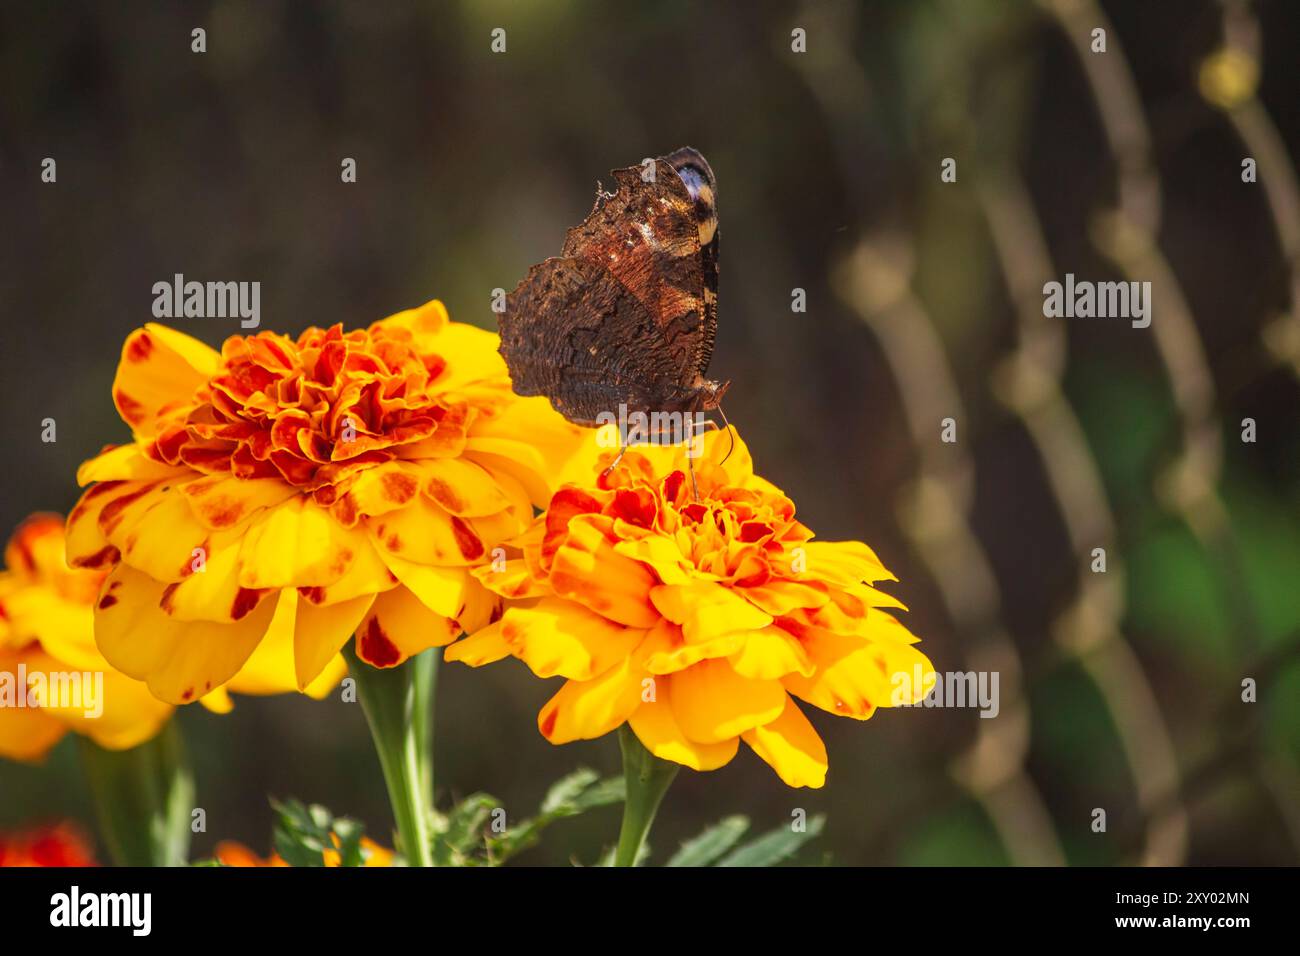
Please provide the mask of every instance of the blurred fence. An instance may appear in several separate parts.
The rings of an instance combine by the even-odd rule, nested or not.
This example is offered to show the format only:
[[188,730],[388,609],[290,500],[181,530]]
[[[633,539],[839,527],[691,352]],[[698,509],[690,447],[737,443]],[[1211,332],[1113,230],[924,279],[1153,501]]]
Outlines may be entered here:
[[[1107,709],[1134,787],[1133,808],[1105,808],[1121,825],[1122,862],[1173,866],[1187,861],[1190,801],[1226,768],[1241,768],[1273,799],[1293,847],[1300,853],[1300,774],[1290,754],[1261,740],[1254,709],[1231,708],[1242,688],[1230,683],[1212,705],[1233,727],[1216,750],[1183,773],[1157,696],[1123,629],[1127,588],[1119,536],[1094,453],[1063,387],[1068,345],[1065,319],[1044,317],[1043,286],[1067,271],[1054,263],[1032,199],[1014,158],[1004,155],[991,162],[960,160],[964,187],[973,191],[1016,319],[1016,343],[987,369],[986,386],[1029,436],[1068,535],[1075,575],[1073,596],[1051,625],[1058,657],[1028,663],[1001,621],[999,581],[970,520],[975,472],[970,424],[944,342],[913,287],[916,253],[905,230],[870,231],[837,268],[836,290],[877,336],[900,393],[919,464],[914,482],[899,491],[899,522],[932,575],[967,654],[966,668],[1001,672],[1001,717],[994,721],[975,720],[974,740],[952,760],[951,774],[984,808],[1013,864],[1043,865],[1066,861],[1057,829],[1084,827],[1085,821],[1055,821],[1026,763],[1031,729],[1024,683],[1069,660],[1083,668]],[[1185,522],[1207,553],[1217,555],[1233,608],[1241,674],[1263,686],[1300,648],[1299,634],[1265,655],[1229,512],[1218,492],[1224,454],[1222,436],[1237,426],[1221,421],[1208,358],[1178,276],[1160,250],[1161,182],[1140,97],[1117,32],[1094,0],[1040,0],[1040,14],[1067,38],[1106,136],[1115,180],[1115,204],[1094,212],[1089,233],[1095,248],[1129,281],[1150,280],[1156,311],[1150,330],[1169,394],[1178,412],[1179,448],[1161,472],[1149,476],[1157,501]],[[1258,24],[1247,0],[1223,0],[1223,44],[1201,66],[1200,94],[1224,113],[1258,167],[1283,255],[1290,266],[1290,307],[1259,333],[1270,357],[1300,372],[1300,213],[1295,174],[1281,137],[1254,89],[1262,66]],[[868,111],[861,75],[846,67],[833,76],[809,74],[808,83],[837,127]],[[958,441],[940,440],[943,420],[956,421]],[[1095,29],[1105,30],[1106,52],[1092,50]],[[1096,548],[1105,550],[1105,572],[1095,572]]]

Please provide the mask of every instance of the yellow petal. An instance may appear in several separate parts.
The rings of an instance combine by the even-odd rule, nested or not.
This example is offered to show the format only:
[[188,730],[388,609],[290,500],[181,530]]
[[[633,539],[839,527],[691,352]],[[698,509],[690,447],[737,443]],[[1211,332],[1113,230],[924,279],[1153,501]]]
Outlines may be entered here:
[[107,537],[119,550],[123,561],[157,580],[175,582],[189,575],[196,565],[196,549],[208,547],[208,531],[196,520],[182,491],[174,483],[165,483],[135,505],[124,510],[122,518]]
[[242,587],[239,580],[239,563],[242,541],[236,533],[213,533],[203,552],[203,561],[196,570],[177,583],[168,584],[161,595],[160,608],[177,621],[236,621],[252,611],[263,598],[266,591]]
[[891,706],[900,674],[912,688],[914,671],[919,668],[921,678],[914,697],[924,696],[934,670],[927,658],[909,644],[893,641],[870,642],[858,636],[837,634],[817,628],[809,628],[799,639],[817,669],[810,678],[794,672],[782,678],[782,683],[792,694],[828,712],[857,719],[868,719],[878,706]]
[[446,357],[448,365],[436,382],[439,388],[453,390],[487,379],[505,378],[507,372],[504,362],[498,353],[499,339],[496,334],[465,323],[445,321],[428,344],[429,348]]
[[800,643],[783,629],[774,625],[757,631],[747,632],[739,649],[728,658],[734,670],[742,676],[760,680],[769,680],[779,678],[793,672],[811,676],[814,666]]
[[67,731],[65,724],[46,713],[40,707],[0,707],[0,757],[18,761],[33,762],[42,760]]
[[234,707],[233,701],[225,686],[217,688],[201,697],[199,702],[205,708],[214,714],[223,715],[231,712]]
[[614,545],[614,550],[620,554],[648,565],[657,575],[659,583],[670,585],[687,585],[691,580],[691,564],[683,555],[675,540],[658,534],[654,534],[638,538],[621,540]]
[[89,737],[106,750],[123,750],[138,746],[156,735],[171,717],[174,708],[153,696],[143,682],[134,680],[105,666],[98,673],[102,674],[102,697],[98,702],[99,706],[88,712],[84,701],[76,706],[55,707],[43,701],[46,712],[65,723],[76,732]]
[[364,470],[359,473],[331,508],[332,513],[346,524],[352,525],[357,518],[364,516],[379,516],[406,506],[419,492],[421,480],[419,469],[411,463],[400,461],[390,461]]
[[464,450],[465,457],[493,471],[509,474],[527,490],[534,505],[545,508],[551,496],[552,486],[546,477],[549,473],[546,458],[523,437],[485,437],[472,434],[467,441]]
[[510,507],[511,503],[488,471],[473,462],[451,458],[439,458],[422,461],[419,467],[424,492],[450,514],[469,517],[495,514]]
[[50,586],[29,585],[15,588],[3,595],[3,609],[0,613],[0,628],[7,619],[8,627],[8,643],[16,649],[36,642],[52,656],[76,669],[99,669],[105,662],[93,643],[93,606],[63,598]]
[[471,577],[466,592],[466,601],[453,620],[456,625],[456,635],[461,631],[473,633],[501,616],[504,602],[496,595],[483,586],[477,579]]
[[317,605],[326,605],[338,603],[366,594],[377,594],[390,590],[398,585],[398,579],[391,571],[386,561],[367,536],[356,534],[350,536],[348,547],[354,550],[353,560],[346,571],[337,581],[328,585],[302,588],[302,597]]
[[701,642],[725,633],[747,630],[758,630],[772,624],[773,617],[757,608],[731,589],[710,581],[697,579],[686,585],[664,585],[653,588],[650,593],[651,600],[663,616],[681,625],[687,642]]
[[549,588],[533,575],[527,561],[523,559],[510,559],[500,564],[500,570],[497,569],[496,563],[480,566],[471,570],[474,577],[490,590],[503,597],[516,600],[541,597],[550,593]]
[[269,626],[277,602],[263,599],[254,610],[232,623],[182,622],[169,617],[159,606],[165,585],[125,565],[119,565],[106,579],[95,617],[95,634],[97,646],[112,665],[129,676],[147,682],[152,693],[163,701],[175,704],[186,703],[225,683],[241,668]]
[[657,757],[687,766],[698,771],[717,769],[730,761],[738,750],[739,738],[733,738],[714,744],[705,744],[688,739],[678,725],[671,702],[671,678],[661,678],[657,681],[656,700],[642,703],[633,713],[628,722],[633,731],[644,746]]
[[304,690],[318,678],[345,644],[353,635],[375,599],[374,595],[367,594],[340,603],[322,607],[300,600],[297,606],[294,631],[294,654],[296,679],[299,690]]
[[357,631],[356,653],[360,659],[373,666],[383,668],[396,666],[411,657],[431,647],[441,647],[450,643],[460,634],[460,628],[453,621],[430,610],[407,588],[400,586],[377,597]]
[[132,333],[125,342],[112,389],[114,401],[124,421],[141,437],[153,437],[156,433],[156,415],[166,408],[191,401],[196,390],[216,372],[219,357],[216,351],[194,338],[161,325],[151,323]]
[[501,636],[514,648],[515,655],[525,662],[538,677],[562,676],[570,679],[587,680],[606,670],[628,655],[640,641],[643,632],[622,627],[569,601],[546,598],[531,607],[515,607],[507,610],[502,620]]
[[240,585],[252,589],[267,588],[328,586],[340,580],[351,566],[365,543],[363,531],[345,527],[311,499],[299,495],[262,514],[244,531],[240,557]]
[[755,680],[738,675],[727,661],[711,659],[702,661],[671,676],[673,709],[678,724],[689,739],[702,743],[718,743],[738,736],[745,731],[772,721],[782,712],[786,695],[779,681]]
[[455,617],[465,604],[470,583],[468,571],[464,568],[417,564],[380,549],[380,557],[398,581],[410,590],[431,610],[445,617]]
[[631,659],[626,659],[603,673],[587,681],[568,680],[538,714],[539,731],[554,745],[580,739],[594,739],[614,730],[626,721],[641,704],[641,672],[634,670]]
[[242,479],[223,475],[214,475],[186,483],[181,489],[188,501],[197,520],[210,530],[225,530],[238,528],[264,509],[272,508],[300,495],[298,489],[277,478]]
[[26,664],[33,659],[33,654],[0,648],[0,757],[22,761],[40,761],[66,732],[65,724],[46,713],[38,706],[28,706],[28,687],[18,683],[19,664]]
[[[554,484],[548,480],[544,457],[524,443],[503,439],[470,437],[464,458],[481,466],[498,481],[504,476],[512,478],[525,490],[531,503],[543,509],[549,501]],[[510,456],[515,453],[527,454],[527,460]]]
[[127,444],[108,449],[83,463],[78,469],[77,480],[79,487],[95,482],[128,480],[149,482],[193,474],[190,469],[157,462],[143,454],[141,445]]
[[819,582],[809,583],[779,580],[774,579],[760,586],[738,588],[737,592],[761,610],[775,617],[784,616],[799,608],[817,608],[825,605],[829,601],[826,586]]
[[[273,618],[262,640],[243,667],[223,688],[243,694],[267,695],[298,691],[294,644],[295,625],[300,598],[296,591],[288,589],[280,593]],[[305,693],[317,699],[325,697],[346,674],[346,664],[341,656],[334,657],[317,678],[306,687]],[[219,713],[228,711],[231,706],[229,699],[209,701],[211,694],[201,700],[205,705]]]
[[513,648],[502,635],[502,621],[498,621],[447,647],[443,657],[447,661],[459,661],[473,667],[495,662],[513,654]]
[[462,566],[478,563],[486,558],[488,549],[467,520],[450,514],[425,496],[419,495],[403,508],[376,518],[364,519],[363,524],[370,530],[377,545],[386,552],[408,561],[423,565]]
[[880,580],[898,580],[883,565],[873,550],[863,543],[858,541],[836,542],[809,541],[800,546],[805,549],[806,569],[809,576],[843,585],[849,585]]
[[123,482],[99,483],[86,490],[69,514],[66,529],[65,544],[67,561],[70,566],[78,568],[109,568],[119,560],[120,552],[109,541],[100,527],[99,520],[104,508],[117,497],[149,485],[145,482]]
[[818,788],[824,785],[828,764],[827,754],[823,742],[811,724],[788,694],[785,699],[785,708],[776,720],[744,733],[743,738],[759,757],[771,766],[788,786]]
[[675,641],[648,657],[646,667],[651,674],[666,674],[684,670],[700,661],[715,658],[728,658],[740,651],[749,632],[739,631],[721,635],[692,643],[687,642],[682,638],[679,626],[667,622],[675,631]]

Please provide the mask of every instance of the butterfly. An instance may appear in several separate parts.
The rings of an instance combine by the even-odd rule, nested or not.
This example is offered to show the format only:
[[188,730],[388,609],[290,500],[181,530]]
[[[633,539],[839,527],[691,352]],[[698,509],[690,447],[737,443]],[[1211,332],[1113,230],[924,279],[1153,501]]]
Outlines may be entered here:
[[642,164],[612,171],[614,190],[606,193],[598,184],[594,207],[582,223],[568,230],[561,254],[533,266],[506,299],[504,311],[499,315],[500,351],[507,364],[515,392],[524,396],[545,395],[560,414],[577,425],[594,426],[619,415],[621,405],[630,413],[700,413],[717,408],[730,383],[706,379],[717,329],[718,236],[716,181],[707,160],[693,148],[683,148]]

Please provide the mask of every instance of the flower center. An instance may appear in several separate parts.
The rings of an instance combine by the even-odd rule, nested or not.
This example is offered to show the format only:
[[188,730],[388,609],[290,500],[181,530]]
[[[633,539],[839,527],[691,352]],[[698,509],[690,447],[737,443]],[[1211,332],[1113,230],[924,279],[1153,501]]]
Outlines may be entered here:
[[337,324],[329,329],[309,328],[296,341],[274,333],[230,337],[223,345],[219,370],[195,395],[194,403],[177,409],[155,439],[156,456],[170,464],[182,464],[206,473],[228,472],[242,479],[278,477],[309,492],[331,486],[360,469],[422,450],[412,447],[432,442],[454,454],[457,441],[462,446],[471,411],[464,402],[450,401],[430,391],[447,367],[442,356],[419,353],[408,329],[379,326],[344,333]]

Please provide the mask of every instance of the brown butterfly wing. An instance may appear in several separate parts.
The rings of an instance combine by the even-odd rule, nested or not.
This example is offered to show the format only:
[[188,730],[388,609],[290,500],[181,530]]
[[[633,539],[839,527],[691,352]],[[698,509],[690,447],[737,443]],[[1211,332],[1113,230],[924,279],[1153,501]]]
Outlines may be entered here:
[[[663,331],[663,343],[677,364],[679,386],[686,388],[696,383],[707,367],[716,326],[716,243],[713,248],[712,289],[707,289],[696,198],[674,162],[691,163],[689,175],[698,176],[694,171],[709,168],[695,150],[681,150],[655,161],[653,181],[646,181],[647,167],[637,166],[612,171],[616,189],[611,193],[599,192],[592,210],[584,222],[568,231],[562,253],[567,256],[603,265],[655,318]],[[708,217],[713,220],[712,186],[708,188]]]
[[559,413],[578,425],[595,425],[601,412],[617,414],[621,403],[633,411],[671,408],[678,397],[680,368],[676,359],[663,344],[663,333],[649,311],[607,268],[588,260],[561,256],[535,265],[507,299],[505,312],[499,317],[501,352],[509,368],[514,389],[519,395],[545,395]]

